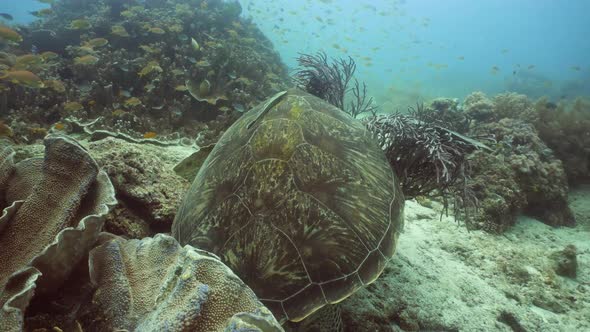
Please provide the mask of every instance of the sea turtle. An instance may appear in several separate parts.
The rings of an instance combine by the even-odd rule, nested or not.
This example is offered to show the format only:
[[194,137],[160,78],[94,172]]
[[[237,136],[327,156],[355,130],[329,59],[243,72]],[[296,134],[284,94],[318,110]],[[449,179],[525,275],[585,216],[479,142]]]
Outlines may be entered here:
[[300,321],[326,304],[337,303],[376,279],[394,253],[398,236],[402,228],[404,199],[397,180],[383,153],[363,124],[321,99],[298,89],[292,89],[278,94],[245,114],[227,130],[204,162],[182,202],[172,228],[173,235],[182,244],[188,244],[215,253],[249,286],[280,321]]

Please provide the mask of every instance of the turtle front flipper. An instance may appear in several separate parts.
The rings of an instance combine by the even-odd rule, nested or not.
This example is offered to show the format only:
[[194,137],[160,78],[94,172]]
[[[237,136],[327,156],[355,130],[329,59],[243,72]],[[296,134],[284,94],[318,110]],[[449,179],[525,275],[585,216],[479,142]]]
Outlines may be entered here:
[[286,331],[297,332],[344,332],[344,326],[342,321],[340,304],[335,304],[333,305],[328,305],[324,306],[312,314],[302,321],[297,323],[289,322],[285,328]]

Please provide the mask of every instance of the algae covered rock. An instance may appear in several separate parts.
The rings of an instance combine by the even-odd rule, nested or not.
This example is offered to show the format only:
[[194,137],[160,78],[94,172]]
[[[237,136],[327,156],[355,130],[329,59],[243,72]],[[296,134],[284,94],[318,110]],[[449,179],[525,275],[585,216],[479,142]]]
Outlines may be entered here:
[[33,293],[47,293],[60,286],[78,263],[87,253],[94,244],[103,225],[105,216],[111,207],[115,205],[114,190],[108,177],[82,147],[70,138],[57,136],[49,136],[45,140],[45,159],[27,159],[11,166],[12,153],[6,151],[11,147],[5,147],[2,164],[2,188],[5,209],[0,220],[0,246],[2,253],[0,257],[0,319],[3,323],[0,328],[7,331],[17,331],[23,328],[23,315]]
[[[135,144],[112,138],[107,138],[90,144],[90,149],[99,164],[112,179],[119,200],[130,213],[135,215],[139,218],[131,218],[141,223],[146,223],[150,230],[150,235],[157,231],[167,232],[170,228],[183,194],[188,187],[188,181],[174,173],[173,166],[182,156],[175,158],[174,153],[166,153],[161,147],[145,144]],[[143,231],[133,233],[147,235]],[[123,226],[119,229],[130,227]],[[144,226],[139,226],[144,230]]]
[[115,238],[104,243],[92,250],[89,257],[90,279],[97,288],[93,301],[106,318],[101,327],[105,330],[154,331],[245,331],[279,332],[283,330],[270,312],[258,300],[255,294],[226,266],[215,256],[207,252],[188,246],[182,247],[174,238],[159,233],[153,238],[147,238],[140,240],[125,240],[121,238]]
[[568,245],[562,250],[552,253],[550,256],[554,263],[554,268],[555,272],[559,275],[568,277],[572,278],[576,278],[578,265],[577,260],[577,251],[576,246],[572,245]]

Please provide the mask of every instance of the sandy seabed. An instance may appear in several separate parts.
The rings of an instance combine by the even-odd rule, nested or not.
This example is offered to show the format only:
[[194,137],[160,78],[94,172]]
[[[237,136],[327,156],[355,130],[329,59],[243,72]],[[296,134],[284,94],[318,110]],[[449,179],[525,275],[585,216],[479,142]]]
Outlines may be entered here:
[[[428,208],[409,200],[406,205],[406,225],[400,237],[396,255],[380,278],[373,284],[355,294],[343,303],[343,317],[348,331],[586,331],[590,331],[590,186],[571,191],[570,204],[576,215],[578,224],[575,228],[554,228],[526,216],[520,217],[514,227],[502,235],[493,235],[480,231],[468,231],[449,217],[440,218],[440,207]],[[577,247],[577,276],[573,278],[557,275],[555,271],[555,253],[564,249],[568,244]]]

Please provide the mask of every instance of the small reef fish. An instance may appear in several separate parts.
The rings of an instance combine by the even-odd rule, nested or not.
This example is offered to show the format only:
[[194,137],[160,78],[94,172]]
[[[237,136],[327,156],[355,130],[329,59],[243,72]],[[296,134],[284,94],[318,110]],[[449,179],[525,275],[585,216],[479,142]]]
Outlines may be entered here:
[[129,33],[127,31],[124,26],[119,25],[115,25],[111,27],[111,33],[114,35],[121,37],[130,37]]
[[109,43],[107,39],[103,38],[94,38],[84,43],[85,46],[88,46],[94,48],[98,48],[106,46]]
[[21,35],[15,31],[9,28],[4,26],[0,26],[0,40],[6,40],[14,42],[19,43],[23,41],[23,39]]
[[79,65],[92,65],[96,64],[99,60],[100,59],[96,57],[91,55],[84,55],[86,56],[76,57],[74,60],[74,64]]
[[33,67],[41,65],[43,62],[43,58],[39,56],[32,54],[26,54],[16,58],[15,67],[19,69]]
[[37,0],[38,2],[46,4],[54,4],[55,2],[55,0]]
[[569,68],[573,69],[571,70],[577,71],[581,71],[581,67],[579,66],[573,66]]
[[7,13],[0,13],[0,17],[4,18],[5,19],[10,21],[13,20],[13,16]]
[[166,33],[167,32],[163,29],[158,27],[150,27],[148,31],[155,34],[162,35]]
[[158,133],[151,131],[149,132],[144,133],[143,138],[147,139],[151,139],[156,137]]
[[200,46],[197,41],[193,38],[191,38],[191,45],[192,47],[195,51],[199,51],[200,50]]
[[135,107],[141,105],[142,103],[140,99],[136,97],[131,97],[124,101],[124,106],[129,107]]
[[535,65],[530,65],[526,68],[529,70],[531,70],[535,68]]
[[84,109],[84,107],[81,103],[74,101],[72,102],[66,102],[63,107],[64,110],[69,113],[76,112],[77,112]]
[[34,11],[28,12],[32,15],[36,17],[42,18],[45,17],[52,15],[54,12],[51,8],[47,8],[36,11]]
[[160,73],[164,71],[163,70],[159,65],[157,61],[151,61],[137,74],[141,77],[148,75],[154,72]]
[[25,87],[34,88],[44,88],[44,83],[38,76],[33,73],[29,71],[23,70],[14,70],[16,71],[11,71],[4,74],[0,76],[0,80],[4,80],[9,81],[14,84],[20,85]]
[[64,93],[66,90],[65,86],[62,81],[56,80],[48,80],[44,82],[45,87],[48,88],[52,89],[57,92],[60,93]]
[[72,30],[86,30],[90,28],[91,26],[90,22],[88,20],[84,19],[76,19],[71,22],[68,28]]

